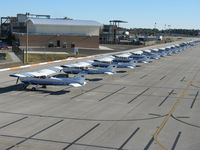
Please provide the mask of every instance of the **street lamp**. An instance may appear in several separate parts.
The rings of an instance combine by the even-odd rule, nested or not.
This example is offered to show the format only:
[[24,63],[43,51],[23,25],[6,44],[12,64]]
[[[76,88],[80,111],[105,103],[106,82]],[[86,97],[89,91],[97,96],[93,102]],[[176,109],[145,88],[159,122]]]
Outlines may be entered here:
[[29,43],[28,35],[28,31],[29,33],[28,28],[28,21],[30,20],[27,20],[26,23],[26,63],[28,63],[28,41]]

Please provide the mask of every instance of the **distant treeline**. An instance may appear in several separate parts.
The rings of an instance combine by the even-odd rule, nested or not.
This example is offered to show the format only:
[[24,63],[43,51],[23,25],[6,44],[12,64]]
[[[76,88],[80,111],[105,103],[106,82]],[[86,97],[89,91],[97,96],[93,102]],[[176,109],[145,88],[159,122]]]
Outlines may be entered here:
[[128,30],[130,31],[129,32],[132,34],[143,35],[156,35],[160,34],[165,35],[163,34],[170,35],[176,35],[191,36],[199,36],[200,34],[200,30],[188,29],[175,29],[161,30],[155,29],[139,28],[132,28]]

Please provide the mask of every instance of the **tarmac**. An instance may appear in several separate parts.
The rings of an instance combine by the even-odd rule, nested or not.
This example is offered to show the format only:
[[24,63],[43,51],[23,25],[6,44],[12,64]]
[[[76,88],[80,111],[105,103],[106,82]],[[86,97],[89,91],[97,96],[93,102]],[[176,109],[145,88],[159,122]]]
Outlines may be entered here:
[[[196,46],[181,53],[166,57],[148,64],[144,64],[132,70],[126,69],[120,69],[114,76],[94,75],[87,75],[87,85],[81,88],[61,87],[50,86],[45,89],[40,89],[31,92],[30,88],[23,90],[21,84],[17,84],[14,78],[9,77],[10,73],[30,71],[62,64],[65,62],[60,62],[33,67],[22,68],[19,70],[7,70],[0,72],[0,150],[7,150],[74,150],[160,150],[164,149],[179,150],[199,150],[200,142],[200,99],[199,95],[200,81],[200,55],[199,50],[200,46]],[[69,60],[73,62],[78,60]]]

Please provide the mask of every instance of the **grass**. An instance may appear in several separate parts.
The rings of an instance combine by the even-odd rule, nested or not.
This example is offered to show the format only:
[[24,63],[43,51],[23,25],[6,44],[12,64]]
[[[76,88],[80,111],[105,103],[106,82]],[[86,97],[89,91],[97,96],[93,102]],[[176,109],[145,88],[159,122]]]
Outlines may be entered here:
[[81,57],[84,55],[80,55],[76,56],[72,54],[28,54],[28,63],[36,63],[45,62],[57,60],[65,59],[69,57]]

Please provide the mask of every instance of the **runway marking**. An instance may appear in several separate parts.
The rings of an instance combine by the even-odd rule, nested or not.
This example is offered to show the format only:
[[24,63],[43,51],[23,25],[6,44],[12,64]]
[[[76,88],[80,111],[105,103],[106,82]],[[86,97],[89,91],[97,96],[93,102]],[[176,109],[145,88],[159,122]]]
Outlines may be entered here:
[[186,77],[185,76],[179,81],[183,82],[184,81]]
[[[96,145],[85,144],[79,143],[74,143],[73,145],[88,147],[98,148],[105,149],[117,150],[119,148],[111,147]],[[47,142],[55,143],[60,144],[70,144],[70,142],[57,141],[53,140],[44,139],[34,138],[30,138],[30,140],[38,141]],[[26,139],[27,137],[18,136],[8,135],[0,135],[2,137],[16,138],[19,139]],[[30,146],[28,145],[22,145],[24,146],[19,146],[25,148],[30,148]],[[7,143],[5,144],[1,144],[4,145],[12,145],[11,143]],[[47,150],[47,148],[41,148],[41,150],[45,150],[43,149]],[[31,148],[33,148],[32,146]]]
[[192,109],[197,98],[199,93],[199,91],[197,91],[197,92],[194,99],[193,99],[192,103],[190,107]]
[[99,119],[83,118],[67,117],[55,116],[45,115],[29,114],[22,113],[6,112],[0,111],[0,113],[10,114],[21,115],[31,116],[36,117],[51,118],[57,119],[70,120],[88,121],[95,122],[99,121],[100,123],[100,121],[105,122],[127,122],[142,121],[156,119],[164,117],[164,116],[157,117],[156,115],[156,117],[142,118],[125,119]]
[[164,80],[162,79],[166,78],[166,75],[164,76],[159,80]]
[[127,74],[120,76],[120,78],[123,78],[129,75],[130,74]]
[[140,96],[150,89],[151,88],[148,88],[146,89],[139,94],[131,100],[127,103],[129,104],[139,97]]
[[150,115],[159,117],[163,116],[163,115],[151,113],[147,114]]
[[46,62],[42,62],[44,63],[39,63],[39,65],[44,65],[49,63]]
[[11,68],[7,68],[3,69],[0,69],[0,72],[9,71],[10,69]]
[[26,138],[11,146],[5,149],[8,150],[9,150],[25,142],[31,138],[35,136],[48,129],[62,122],[64,120],[61,120],[57,122],[41,130],[30,136]]
[[140,128],[138,127],[127,139],[120,147],[118,150],[122,150],[123,148],[130,140],[138,131]]
[[139,78],[142,79],[148,76],[148,74],[145,75]]
[[178,132],[178,134],[171,149],[171,150],[175,150],[175,148],[177,144],[181,134],[181,132]]
[[84,137],[92,131],[97,128],[100,124],[99,122],[98,124],[97,124],[90,129],[79,137],[72,142],[61,150],[65,150],[72,146],[74,144],[78,141]]
[[4,128],[8,126],[18,122],[28,118],[29,117],[24,117],[22,118],[21,118],[12,122],[9,123],[0,127],[0,129]]
[[33,65],[25,65],[23,66],[18,67],[21,68],[27,68]]
[[179,118],[172,115],[171,117],[177,121],[178,121],[184,124],[192,127],[199,128],[200,130],[200,126],[199,125],[195,125],[181,120],[179,119],[177,119]]
[[174,90],[171,90],[167,96],[167,98],[166,96],[164,100],[163,98],[163,100],[158,106],[160,107],[169,97],[169,96],[173,94]]
[[70,98],[72,99],[76,98],[86,93],[96,89],[104,85],[100,85],[98,86],[83,92],[79,94],[72,97]]
[[153,136],[145,147],[144,150],[148,150],[152,143],[153,143],[154,139],[154,138]]
[[113,95],[122,90],[126,88],[127,87],[123,87],[114,92],[100,99],[99,101],[101,101]]
[[183,119],[187,119],[191,117],[187,116],[176,116],[176,118]]
[[196,72],[191,80],[187,83],[186,87],[182,90],[179,96],[176,100],[174,104],[171,108],[167,114],[167,115],[161,123],[159,127],[160,128],[157,128],[153,136],[153,137],[156,142],[162,149],[167,150],[166,146],[161,143],[160,142],[158,138],[158,136],[169,120],[173,114],[175,112],[178,105],[181,101],[182,97],[184,97],[190,86],[191,86],[195,79],[198,74],[199,74],[200,70],[196,71]]

